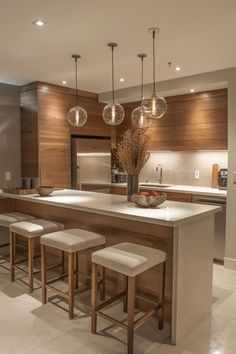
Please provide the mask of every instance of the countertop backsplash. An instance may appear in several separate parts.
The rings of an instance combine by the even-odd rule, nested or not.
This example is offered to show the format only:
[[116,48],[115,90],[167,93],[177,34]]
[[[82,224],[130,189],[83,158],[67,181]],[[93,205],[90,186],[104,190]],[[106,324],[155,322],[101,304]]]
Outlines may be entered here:
[[[219,165],[219,168],[228,168],[228,151],[201,151],[185,152],[163,151],[151,152],[150,157],[140,174],[140,182],[159,182],[159,172],[155,170],[158,164],[162,164],[162,176],[163,178],[162,183],[167,183],[185,185],[201,186],[210,187],[211,183],[212,165],[216,163]],[[199,171],[199,179],[194,178],[196,169]]]

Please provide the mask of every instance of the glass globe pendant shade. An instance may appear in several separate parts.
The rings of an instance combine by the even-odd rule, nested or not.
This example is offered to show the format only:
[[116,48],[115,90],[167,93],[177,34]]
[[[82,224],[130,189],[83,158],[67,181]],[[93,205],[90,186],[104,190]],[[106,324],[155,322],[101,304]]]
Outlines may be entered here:
[[157,93],[153,93],[151,97],[152,98],[144,98],[143,103],[143,109],[147,117],[147,118],[154,119],[158,119],[162,117],[163,117],[167,110],[167,104],[165,98],[156,94]]
[[118,103],[113,102],[109,102],[104,108],[103,111],[103,118],[106,124],[111,125],[120,125],[123,120],[125,115],[123,107]]
[[68,121],[72,126],[77,127],[81,127],[85,125],[87,121],[87,112],[82,107],[76,106],[72,108],[71,108],[68,113],[67,116]]
[[150,124],[150,123],[146,116],[142,107],[138,107],[134,109],[132,113],[131,118],[132,127],[136,129],[141,128],[148,128]]

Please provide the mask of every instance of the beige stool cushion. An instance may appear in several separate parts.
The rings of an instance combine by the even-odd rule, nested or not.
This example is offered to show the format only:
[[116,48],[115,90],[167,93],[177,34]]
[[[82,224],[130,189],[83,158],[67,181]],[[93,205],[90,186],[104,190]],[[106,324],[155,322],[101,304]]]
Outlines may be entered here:
[[92,254],[92,262],[113,270],[118,272],[127,276],[133,277],[165,261],[166,259],[166,253],[156,249],[152,248],[131,243],[122,243],[97,251]]
[[60,223],[54,221],[50,221],[42,219],[35,219],[35,220],[19,222],[14,224],[10,225],[10,231],[26,237],[29,238],[38,237],[48,233],[57,231],[62,230],[64,229],[64,225]]
[[80,229],[67,229],[69,230],[60,231],[45,235],[41,237],[41,244],[56,248],[67,252],[71,253],[90,248],[98,246],[105,244],[105,237],[100,235],[93,232],[88,231]]
[[31,220],[35,219],[35,217],[31,215],[18,212],[12,212],[8,213],[0,214],[0,225],[1,227],[5,227],[9,228],[11,224],[18,222],[24,221]]

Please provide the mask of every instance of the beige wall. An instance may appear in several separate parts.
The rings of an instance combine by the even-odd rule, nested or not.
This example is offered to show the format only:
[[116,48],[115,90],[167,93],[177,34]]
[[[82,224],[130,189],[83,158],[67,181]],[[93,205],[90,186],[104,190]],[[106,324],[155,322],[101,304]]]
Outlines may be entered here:
[[[188,152],[160,151],[158,152],[151,152],[149,160],[141,172],[140,177],[140,182],[144,182],[148,179],[148,182],[158,182],[159,174],[156,170],[157,165],[161,164],[163,168],[163,183],[168,183],[186,185],[211,187],[211,180],[212,164],[216,163],[219,164],[219,168],[227,168],[228,164],[228,151],[200,151]],[[200,179],[195,181],[194,177],[194,170],[200,170]]]
[[[5,84],[0,83],[0,188],[5,187],[19,186],[21,181],[20,180],[21,173],[20,154],[20,90],[18,86],[11,85]],[[11,180],[6,182],[5,175],[6,172],[10,172],[11,176]]]

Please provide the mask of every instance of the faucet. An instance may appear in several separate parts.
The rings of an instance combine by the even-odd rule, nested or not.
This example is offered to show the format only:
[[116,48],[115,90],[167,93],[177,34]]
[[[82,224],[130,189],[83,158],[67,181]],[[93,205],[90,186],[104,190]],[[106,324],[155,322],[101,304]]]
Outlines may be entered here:
[[158,164],[156,168],[156,172],[160,171],[159,172],[159,183],[161,184],[163,181],[163,168],[161,164]]

